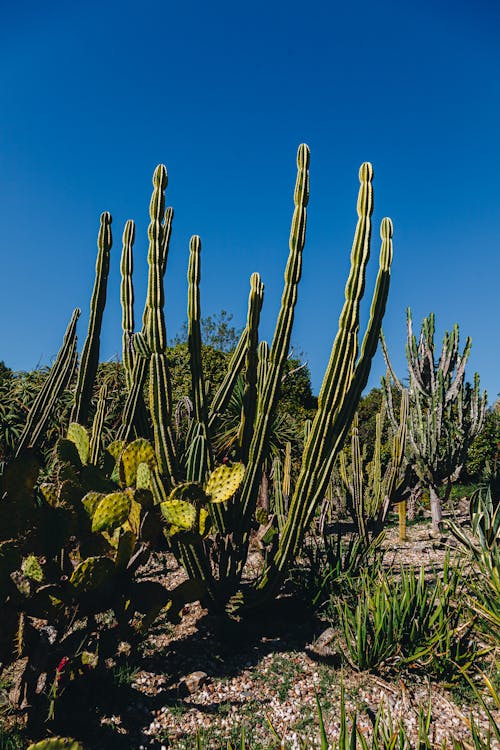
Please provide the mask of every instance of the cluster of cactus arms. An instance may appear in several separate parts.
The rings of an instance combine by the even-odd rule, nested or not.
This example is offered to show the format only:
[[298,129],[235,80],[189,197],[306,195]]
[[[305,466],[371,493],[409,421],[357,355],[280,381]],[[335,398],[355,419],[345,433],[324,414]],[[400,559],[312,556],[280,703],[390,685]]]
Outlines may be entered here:
[[[258,507],[264,469],[270,470],[270,439],[290,344],[306,231],[306,211],[309,195],[309,149],[303,144],[298,151],[294,210],[281,306],[271,346],[259,341],[258,328],[264,287],[257,273],[251,277],[247,323],[220,388],[208,404],[204,379],[200,329],[200,239],[191,238],[188,274],[188,342],[190,355],[193,413],[187,434],[177,431],[173,412],[166,346],[163,281],[172,221],[172,209],[164,210],[164,193],[167,183],[166,167],[158,166],[153,178],[153,194],[150,206],[148,291],[141,332],[133,334],[130,326],[133,319],[130,271],[132,267],[130,235],[125,242],[122,266],[122,296],[125,346],[129,355],[129,391],[119,438],[126,441],[133,435],[144,437],[141,400],[147,374],[149,383],[149,410],[157,467],[150,476],[155,506],[159,504],[166,522],[165,536],[191,578],[203,587],[202,601],[210,608],[240,610],[263,603],[278,590],[324,495],[335,457],[347,433],[366,381],[377,344],[388,291],[392,253],[392,223],[387,219],[382,220],[380,265],[367,327],[360,350],[358,345],[359,307],[365,284],[365,271],[369,256],[373,204],[372,167],[368,163],[361,165],[358,216],[345,301],[319,401],[318,411],[308,434],[294,490],[290,489],[288,506],[275,515],[272,549],[268,551],[261,577],[249,591],[240,586],[253,530],[270,520]],[[218,433],[225,411],[238,385],[242,390],[240,423],[229,450],[218,452]],[[211,488],[224,460],[227,477],[224,490],[214,496]]]
[[[100,388],[95,409],[91,403],[98,363],[100,330],[105,300],[111,238],[111,216],[102,214],[95,282],[91,303],[89,328],[76,380],[72,411],[82,422],[71,421],[65,437],[58,440],[49,481],[39,481],[42,465],[37,452],[52,410],[71,380],[77,363],[76,324],[80,311],[74,312],[56,360],[29,413],[14,459],[7,464],[0,479],[0,600],[4,616],[0,628],[0,662],[7,663],[13,658],[28,657],[14,696],[20,704],[33,702],[41,677],[48,681],[58,676],[53,688],[62,686],[56,667],[62,658],[66,661],[65,674],[94,666],[115,651],[120,641],[136,644],[141,634],[162,610],[174,621],[185,603],[199,597],[195,582],[182,584],[171,592],[158,582],[137,579],[137,572],[148,560],[162,526],[161,509],[154,504],[152,486],[158,462],[153,448],[144,437],[126,443],[117,439],[103,448],[103,428],[107,404],[107,383]],[[117,627],[100,628],[96,616],[112,609]],[[77,619],[86,621],[85,630],[72,627]],[[33,618],[47,622],[43,628],[32,626]],[[91,408],[94,414],[90,428],[81,423],[88,421]]]
[[[57,445],[57,467],[52,481],[36,486],[37,469],[29,449],[35,447],[53,404],[68,383],[76,362],[75,314],[46,387],[33,408],[16,460],[23,463],[7,469],[0,514],[15,504],[25,529],[43,529],[27,536],[48,546],[22,547],[21,579],[30,573],[28,594],[12,592],[15,613],[36,612],[39,604],[50,608],[50,617],[76,609],[92,618],[104,598],[119,622],[128,627],[132,619],[145,627],[162,608],[176,616],[185,601],[199,599],[212,610],[242,613],[276,595],[325,494],[335,460],[351,424],[376,349],[388,294],[392,253],[392,225],[389,219],[382,220],[380,262],[366,330],[359,344],[360,308],[370,251],[373,170],[369,163],[361,165],[357,223],[343,305],[314,420],[307,427],[302,458],[291,482],[290,452],[281,473],[281,495],[270,491],[271,512],[260,502],[272,473],[272,443],[281,386],[289,352],[306,232],[306,214],[309,195],[309,148],[302,144],[298,151],[294,209],[281,305],[271,346],[258,339],[264,288],[258,273],[251,276],[247,321],[222,383],[211,399],[207,396],[200,329],[200,238],[191,238],[188,271],[188,339],[191,373],[189,424],[180,426],[173,409],[164,310],[164,281],[173,217],[172,208],[165,209],[166,169],[162,164],[155,169],[150,209],[147,292],[141,330],[134,333],[133,250],[136,229],[130,220],[123,233],[121,300],[123,313],[123,361],[127,394],[116,439],[108,445],[103,439],[102,426],[106,409],[106,389],[95,399],[100,330],[105,302],[111,243],[111,215],[102,214],[88,333],[81,359],[69,432]],[[135,579],[138,567],[147,560],[158,531],[188,572],[188,581],[172,593]],[[267,551],[260,577],[250,586],[242,583],[242,575],[255,530]],[[239,388],[241,417],[230,443],[221,450],[220,432],[225,413]],[[10,540],[18,538],[19,525],[6,538],[0,561],[9,560]],[[38,516],[27,523],[23,503]],[[19,565],[7,574],[14,587],[18,569]],[[12,476],[27,477],[16,484]]]
[[339,452],[338,473],[334,475],[341,481],[334,494],[341,497],[356,526],[358,535],[367,547],[370,542],[370,534],[377,534],[381,531],[390,507],[404,502],[404,495],[407,486],[408,464],[405,458],[405,450],[407,431],[408,407],[408,393],[402,393],[398,427],[390,439],[391,456],[383,471],[382,450],[382,437],[385,412],[384,404],[376,417],[376,435],[372,461],[367,462],[360,441],[357,414],[352,424],[350,451],[343,449]]
[[394,373],[383,337],[382,342],[384,355],[391,377],[384,381],[384,389],[390,416],[394,421],[394,411],[392,407],[392,392],[393,386],[402,393],[407,390],[409,395],[408,435],[413,467],[422,485],[429,490],[433,526],[437,530],[442,520],[442,503],[439,493],[444,484],[445,502],[449,496],[453,482],[457,480],[464,464],[471,441],[481,430],[484,423],[487,396],[486,392],[480,393],[479,376],[475,373],[473,386],[465,382],[465,368],[471,346],[471,339],[467,340],[463,351],[460,355],[458,325],[444,335],[441,353],[437,360],[434,345],[435,319],[433,313],[423,320],[418,342],[413,332],[411,312],[408,308],[407,315],[407,355],[409,383],[406,389]]

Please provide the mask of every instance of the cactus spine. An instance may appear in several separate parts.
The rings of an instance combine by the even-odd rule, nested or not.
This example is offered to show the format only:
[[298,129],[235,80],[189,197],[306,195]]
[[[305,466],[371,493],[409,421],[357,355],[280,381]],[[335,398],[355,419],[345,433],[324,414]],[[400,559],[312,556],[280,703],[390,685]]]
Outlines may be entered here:
[[107,279],[108,279],[110,251],[112,245],[111,216],[108,212],[102,212],[100,219],[100,226],[98,238],[98,252],[96,266],[95,282],[90,304],[90,313],[88,331],[82,353],[75,392],[73,409],[71,415],[71,422],[76,422],[85,426],[88,419],[94,381],[99,361],[100,341],[100,334],[103,314],[106,301]]

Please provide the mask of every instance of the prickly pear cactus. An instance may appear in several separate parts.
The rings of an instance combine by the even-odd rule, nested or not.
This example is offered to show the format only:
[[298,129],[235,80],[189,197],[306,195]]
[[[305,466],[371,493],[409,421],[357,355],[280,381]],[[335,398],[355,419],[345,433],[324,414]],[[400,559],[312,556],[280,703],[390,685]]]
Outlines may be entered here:
[[212,503],[219,503],[227,501],[235,494],[243,480],[245,471],[244,465],[240,463],[234,463],[231,465],[222,465],[216,468],[210,475],[204,490]]
[[67,439],[74,443],[77,449],[82,465],[86,465],[89,459],[90,441],[87,430],[81,425],[75,422],[71,422],[68,428]]
[[[139,438],[128,445],[121,454],[119,461],[119,472],[121,485],[127,487],[133,486],[136,483],[138,468],[141,464],[146,464],[147,468],[151,471],[155,469],[157,464],[154,450],[148,441],[142,438]],[[141,479],[143,478],[144,470],[141,470],[142,475]]]
[[178,500],[187,502],[196,507],[200,507],[208,502],[209,499],[206,493],[200,485],[195,482],[186,482],[175,487],[172,491],[168,499],[170,501]]
[[125,441],[121,440],[115,440],[107,446],[106,450],[117,462],[125,446]]
[[101,587],[104,582],[110,579],[114,571],[114,566],[113,562],[110,558],[103,556],[97,556],[95,557],[90,557],[83,561],[76,567],[71,576],[70,581],[75,590],[85,593],[93,591]]
[[81,744],[70,738],[53,737],[29,745],[28,750],[84,750]]
[[116,492],[105,496],[101,501],[95,510],[92,520],[92,532],[103,531],[112,531],[123,523],[128,518],[131,508],[131,499],[129,495],[123,492]]
[[163,515],[167,522],[176,530],[193,530],[196,524],[197,514],[196,508],[187,501],[178,499],[173,499],[161,503],[160,508]]
[[56,444],[56,456],[60,465],[58,471],[59,474],[62,466],[67,473],[70,466],[73,470],[81,468],[82,463],[78,449],[74,442],[67,438],[60,438]]
[[57,487],[54,483],[45,482],[40,485],[40,489],[44,498],[51,507],[57,507],[58,503],[58,492]]
[[24,576],[38,583],[42,582],[44,577],[43,570],[36,556],[30,555],[23,560],[21,568]]
[[135,485],[137,489],[144,489],[149,490],[151,486],[151,471],[147,463],[142,462],[138,464],[137,468]]
[[82,499],[82,503],[86,511],[92,520],[94,515],[97,508],[105,496],[103,493],[95,492],[92,491],[87,493]]

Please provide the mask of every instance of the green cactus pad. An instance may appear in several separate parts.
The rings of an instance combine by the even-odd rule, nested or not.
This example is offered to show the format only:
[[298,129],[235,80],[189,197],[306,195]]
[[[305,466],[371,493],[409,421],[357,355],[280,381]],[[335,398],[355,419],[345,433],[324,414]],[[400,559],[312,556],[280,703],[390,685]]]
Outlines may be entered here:
[[92,518],[98,506],[105,496],[103,493],[95,492],[89,492],[82,498],[82,503],[90,518]]
[[58,495],[57,486],[52,483],[45,482],[40,484],[40,489],[44,498],[49,505],[53,507],[56,507],[58,503]]
[[109,454],[117,461],[125,447],[125,441],[121,440],[116,440],[109,444],[106,449]]
[[89,436],[87,430],[81,425],[75,422],[71,422],[68,428],[67,439],[74,443],[77,449],[82,465],[86,465],[88,463],[90,446]]
[[206,485],[205,490],[212,503],[219,503],[229,500],[235,493],[243,480],[245,469],[244,465],[240,463],[234,463],[231,465],[221,465],[214,470],[209,477]]
[[159,504],[162,514],[168,523],[175,527],[180,531],[187,530],[192,530],[196,524],[197,512],[193,505],[183,500],[169,500]]
[[147,463],[142,462],[137,465],[136,479],[135,484],[137,489],[143,489],[150,490],[151,471]]
[[56,453],[57,461],[64,466],[69,465],[73,469],[80,469],[82,466],[81,460],[77,449],[74,443],[68,439],[61,438],[57,440],[55,449]]
[[27,750],[83,750],[82,745],[70,738],[65,738],[53,737],[29,745]]
[[83,561],[76,567],[71,576],[70,582],[74,588],[78,591],[86,593],[97,589],[114,574],[114,566],[113,562],[110,558],[101,556],[90,557]]
[[112,531],[123,523],[127,518],[130,512],[131,506],[131,499],[128,494],[121,492],[117,492],[105,496],[98,505],[94,513],[92,521],[92,532],[104,531]]
[[141,516],[142,506],[138,502],[131,498],[130,511],[127,520],[130,527],[134,534],[138,535],[139,533],[141,522]]
[[200,485],[194,482],[186,482],[175,487],[172,491],[168,499],[170,501],[178,500],[190,503],[196,507],[200,507],[208,502],[209,499],[206,493]]
[[119,466],[120,480],[123,486],[129,487],[134,485],[136,481],[138,468],[140,464],[146,464],[150,470],[155,469],[157,464],[154,450],[148,441],[142,438],[139,438],[128,445],[123,451],[120,457]]
[[120,534],[126,531],[130,531],[130,527],[126,521],[122,526],[117,528],[111,533],[104,531],[100,532],[104,538],[110,546],[117,550],[118,548],[120,538]]
[[201,537],[205,537],[209,533],[211,526],[211,519],[209,513],[206,509],[202,508],[199,511],[198,527],[198,531]]
[[44,577],[43,570],[36,556],[30,555],[24,559],[22,563],[22,571],[24,576],[38,583],[42,582]]

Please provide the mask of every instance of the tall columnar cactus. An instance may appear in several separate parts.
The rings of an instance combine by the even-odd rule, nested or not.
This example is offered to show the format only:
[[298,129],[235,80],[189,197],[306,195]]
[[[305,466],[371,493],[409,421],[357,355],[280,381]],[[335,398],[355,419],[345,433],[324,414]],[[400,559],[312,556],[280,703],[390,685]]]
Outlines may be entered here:
[[82,352],[71,417],[71,421],[86,425],[90,408],[94,381],[99,361],[100,341],[100,333],[106,298],[107,283],[109,268],[110,249],[112,245],[111,216],[108,212],[102,212],[100,220],[100,228],[98,238],[98,253],[97,257],[95,282],[90,304],[90,313],[88,331]]
[[133,273],[133,246],[135,238],[135,223],[129,219],[126,223],[123,234],[122,243],[122,251],[120,267],[121,275],[121,279],[120,296],[122,308],[122,361],[125,372],[127,387],[129,391],[132,386],[132,377],[134,361],[134,353],[132,341],[134,330],[134,295],[132,275]]
[[367,381],[372,359],[376,349],[389,287],[392,252],[392,222],[384,218],[381,227],[382,248],[380,253],[379,268],[368,323],[358,357],[359,304],[364,291],[365,273],[370,251],[371,215],[373,209],[372,166],[366,162],[360,169],[360,188],[357,207],[358,219],[351,255],[351,269],[346,285],[344,306],[340,315],[338,332],[336,336],[318,400],[318,409],[304,450],[300,472],[292,495],[288,517],[274,558],[265,569],[257,586],[262,597],[274,594],[280,584],[292,559],[297,555],[304,536],[325,493],[332,472],[334,461],[349,428],[363,389]]
[[76,340],[76,326],[81,310],[76,309],[73,314],[64,336],[63,343],[48,377],[40,390],[31,408],[17,447],[16,455],[20,456],[27,447],[36,447],[44,432],[48,420],[55,404],[70,382],[77,363]]
[[254,304],[254,299],[262,301],[264,288],[259,275],[255,272],[250,279],[251,289],[248,308],[247,327],[248,335],[246,351],[245,382],[239,438],[241,459],[245,464],[248,460],[248,456],[251,443],[257,403],[259,373],[263,384],[267,374],[268,354],[267,350],[261,346],[259,358],[258,326],[260,318],[261,304]]
[[188,345],[191,362],[192,395],[194,408],[194,418],[203,428],[206,435],[209,431],[207,422],[208,416],[205,395],[205,388],[202,359],[201,320],[200,299],[200,292],[199,287],[201,275],[200,265],[201,241],[198,236],[193,236],[190,241],[190,252],[188,268]]
[[[178,453],[172,413],[166,343],[163,282],[172,214],[163,213],[166,169],[158,166],[153,179],[154,189],[150,207],[148,288],[142,332],[133,335],[134,357],[130,391],[125,407],[120,439],[127,439],[137,422],[138,407],[146,372],[149,367],[150,410],[159,469],[150,476],[155,499],[165,510],[172,548],[184,564],[189,576],[204,585],[203,599],[209,606],[222,607],[237,592],[247,554],[265,467],[269,467],[270,440],[288,354],[304,248],[309,187],[309,149],[303,144],[298,151],[294,209],[281,305],[271,347],[258,340],[258,326],[264,288],[257,274],[252,275],[247,324],[233,355],[224,381],[209,405],[203,385],[199,281],[200,239],[192,239],[188,277],[188,323],[194,421],[183,441],[182,451]],[[346,299],[321,392],[317,414],[308,431],[301,468],[294,488],[287,488],[291,499],[288,510],[281,506],[279,528],[273,531],[273,543],[267,552],[266,565],[254,596],[239,595],[232,599],[232,607],[258,603],[276,592],[326,491],[336,455],[349,428],[375,352],[388,291],[392,253],[392,223],[386,218],[382,223],[380,264],[369,320],[360,351],[358,351],[359,306],[363,293],[369,252],[373,201],[371,164],[364,164],[360,169],[359,217],[351,257],[351,269],[346,288]],[[220,503],[209,499],[204,488],[209,467],[216,455],[213,447],[221,418],[242,375],[244,379],[242,417],[237,438],[231,448],[232,466],[241,478],[241,486],[232,484]],[[209,517],[217,536],[207,543]],[[246,467],[241,474],[240,459]]]
[[[487,396],[486,392],[480,393],[478,373],[474,377],[474,384],[465,383],[465,368],[471,346],[471,339],[467,339],[463,352],[459,352],[459,331],[456,323],[451,332],[445,332],[440,357],[436,358],[434,343],[435,319],[433,313],[424,319],[418,341],[413,333],[411,312],[408,308],[407,315],[407,357],[409,377],[408,391],[410,407],[408,425],[413,464],[420,481],[429,490],[433,525],[436,530],[442,519],[442,503],[439,493],[441,486],[445,486],[445,501],[448,500],[452,485],[458,478],[466,458],[469,445],[483,426]],[[393,418],[392,399],[392,388],[396,387],[402,393],[406,390],[395,374],[390,362],[386,345],[382,339],[384,355],[392,377],[383,384],[390,412]]]
[[172,405],[171,400],[171,388],[166,351],[167,342],[164,314],[164,297],[163,272],[165,268],[167,247],[165,237],[165,228],[162,223],[164,211],[164,194],[167,184],[167,171],[163,164],[155,170],[153,178],[154,188],[150,204],[150,222],[148,230],[149,244],[148,259],[149,269],[147,298],[143,322],[144,334],[151,353],[149,361],[149,405],[153,426],[155,449],[159,462],[159,472],[171,486],[175,485],[177,473],[177,459],[171,424]]

